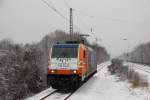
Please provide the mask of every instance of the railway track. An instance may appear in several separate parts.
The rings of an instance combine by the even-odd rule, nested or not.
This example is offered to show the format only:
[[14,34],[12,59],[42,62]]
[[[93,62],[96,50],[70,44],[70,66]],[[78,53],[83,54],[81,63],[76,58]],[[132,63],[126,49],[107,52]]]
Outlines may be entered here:
[[50,93],[47,95],[41,98],[40,100],[51,100],[51,98],[57,98],[61,100],[67,100],[75,93],[77,89],[75,90],[70,93],[64,93],[60,90],[55,90]]
[[[100,68],[99,66],[97,69],[97,71],[101,71],[104,67],[106,67],[105,63],[102,63]],[[110,64],[109,63],[109,65],[110,65]]]
[[150,73],[150,69],[145,68],[141,67],[136,67],[136,68],[144,71],[148,73]]
[[55,90],[53,91],[47,95],[41,98],[40,100],[44,100],[45,99],[51,95],[52,95],[58,91],[59,90]]
[[72,96],[75,92],[77,90],[74,91],[67,96],[64,100],[68,100],[68,98]]
[[132,63],[128,66],[133,66],[130,68],[134,67],[133,68],[141,70],[145,72],[150,73],[150,67],[143,66],[142,64],[139,65],[138,63],[138,65],[134,63]]

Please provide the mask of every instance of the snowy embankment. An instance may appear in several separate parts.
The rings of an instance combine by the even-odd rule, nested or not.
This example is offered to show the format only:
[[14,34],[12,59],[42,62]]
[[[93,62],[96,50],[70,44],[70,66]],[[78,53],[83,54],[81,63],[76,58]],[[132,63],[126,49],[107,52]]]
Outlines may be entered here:
[[[110,65],[110,62],[106,62],[99,65],[98,66],[98,73],[96,74],[91,78],[76,91],[68,100],[150,100],[150,90],[143,88],[132,88],[130,83],[127,82],[129,81],[120,81],[118,77],[114,75],[110,75],[110,72],[109,74],[107,66]],[[50,93],[53,89],[50,88],[28,99],[29,100],[39,100],[44,96]],[[54,98],[56,100],[60,98]],[[48,100],[53,100],[51,99],[50,99]],[[60,97],[61,99],[61,94]]]
[[101,64],[97,67],[101,68],[102,66],[106,66],[99,70],[97,74],[95,75],[79,89],[76,92],[69,100],[150,100],[150,91],[142,88],[138,88],[134,89],[130,87],[132,86],[126,81],[119,81],[119,77],[118,79],[115,75],[110,75],[110,73],[108,71],[107,66],[111,64],[108,62]]

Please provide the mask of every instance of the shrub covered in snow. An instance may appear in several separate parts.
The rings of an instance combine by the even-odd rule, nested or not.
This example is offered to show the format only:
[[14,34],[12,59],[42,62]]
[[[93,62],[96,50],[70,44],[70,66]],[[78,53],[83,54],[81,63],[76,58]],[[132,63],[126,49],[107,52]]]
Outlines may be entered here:
[[122,60],[118,59],[112,59],[111,62],[112,63],[109,67],[108,65],[109,71],[112,73],[110,74],[114,74],[118,72],[119,72],[119,73],[123,71],[124,67],[123,69],[124,66],[122,64]]
[[29,48],[31,52],[27,52],[25,47],[21,45],[11,44],[9,46],[11,45],[11,49],[10,46],[8,50],[7,45],[3,46],[6,48],[4,48],[1,46],[0,46],[3,53],[2,57],[1,55],[0,58],[0,100],[19,100],[22,98],[23,98],[31,93],[33,93],[41,91],[42,86],[42,82],[40,80],[39,67],[41,67],[40,64],[40,60],[42,55],[41,51],[40,51],[32,46],[31,47],[33,48]]

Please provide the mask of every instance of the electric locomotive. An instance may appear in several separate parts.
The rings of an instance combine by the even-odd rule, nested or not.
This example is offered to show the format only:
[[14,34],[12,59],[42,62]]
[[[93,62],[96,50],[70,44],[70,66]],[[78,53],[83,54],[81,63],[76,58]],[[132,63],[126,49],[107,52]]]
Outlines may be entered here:
[[85,81],[91,76],[95,73],[97,72],[97,67],[96,54],[95,50],[83,43],[85,42],[75,43],[68,42],[66,43],[62,43],[54,44],[49,50],[48,70],[47,77],[47,84],[53,88],[56,89],[74,89],[78,87],[79,87],[79,85]]

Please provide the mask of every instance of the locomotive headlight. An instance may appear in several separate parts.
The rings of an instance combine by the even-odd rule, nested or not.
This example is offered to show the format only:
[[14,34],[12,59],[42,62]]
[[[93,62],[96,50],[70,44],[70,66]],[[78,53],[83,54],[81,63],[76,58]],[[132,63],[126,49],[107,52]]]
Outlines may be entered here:
[[78,71],[74,70],[73,73],[76,73]]
[[51,73],[54,73],[54,70],[51,70]]

